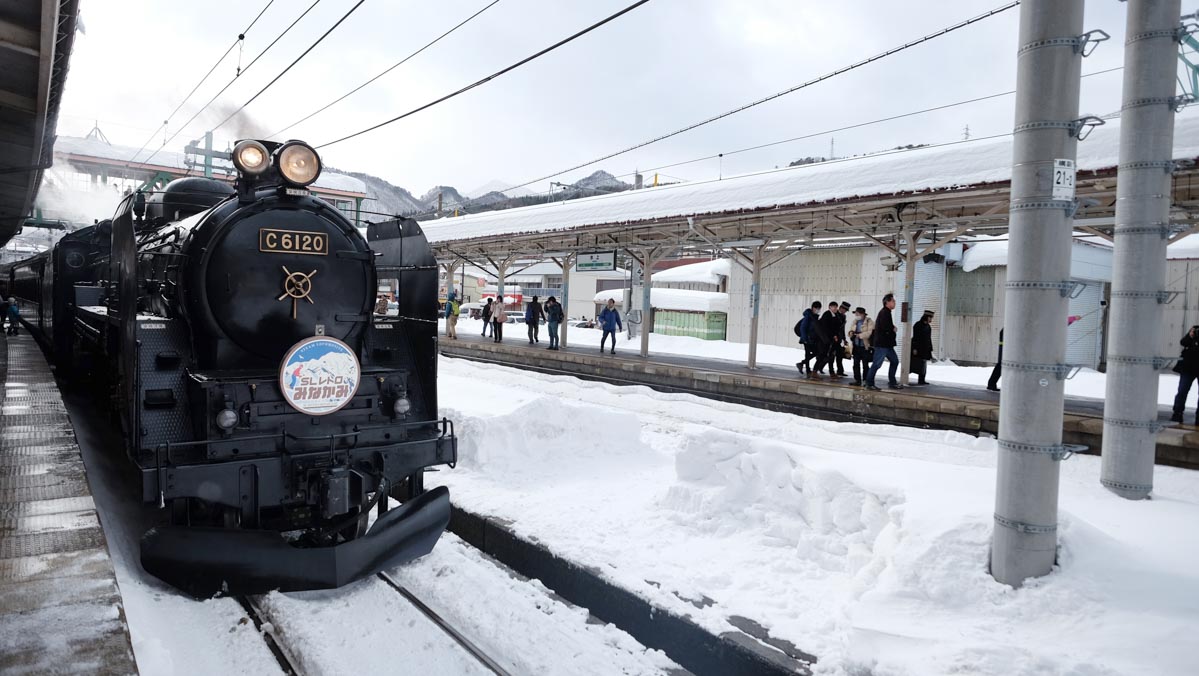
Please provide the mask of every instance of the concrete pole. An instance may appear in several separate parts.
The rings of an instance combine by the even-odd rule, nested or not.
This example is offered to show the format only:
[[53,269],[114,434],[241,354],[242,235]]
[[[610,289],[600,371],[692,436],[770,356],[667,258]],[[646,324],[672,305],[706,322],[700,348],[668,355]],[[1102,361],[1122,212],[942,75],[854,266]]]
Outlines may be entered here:
[[1082,33],[1084,0],[1025,0],[1021,5],[1010,209],[1010,249],[1006,295],[1004,385],[1001,394],[995,518],[989,569],[996,581],[1019,588],[1027,578],[1049,574],[1056,560],[1056,532],[1063,415],[1066,338],[1069,281],[1073,200],[1053,196],[1055,159],[1075,160],[1077,141],[1072,121],[1078,118],[1081,60],[1076,38]]
[[1160,341],[1171,187],[1174,112],[1171,99],[1175,92],[1178,45],[1175,32],[1179,25],[1180,0],[1128,0],[1115,227],[1115,244],[1103,435],[1101,483],[1116,494],[1129,499],[1146,499],[1152,489],[1157,433],[1158,346]]
[[765,254],[765,245],[760,245],[754,249],[752,256],[751,283],[751,319],[749,340],[748,365],[749,369],[756,369],[759,326],[761,276],[763,261]]
[[[902,353],[898,355],[900,360],[900,368],[899,383],[905,387],[909,386],[910,363],[912,332],[912,324],[914,309],[914,291],[917,248],[912,232],[905,230],[902,235],[907,246],[904,250],[904,286],[902,296],[901,316],[902,322],[902,339],[900,346]],[[907,311],[905,316],[902,312],[905,307]]]
[[648,358],[649,348],[649,335],[653,328],[653,313],[651,303],[652,279],[652,268],[654,263],[655,249],[647,248],[641,251],[643,264],[642,313],[642,318],[640,342],[640,355]]
[[570,317],[569,312],[570,272],[574,264],[575,254],[570,254],[562,258],[563,283],[561,301],[564,319],[560,326],[560,333],[559,346],[563,348],[567,347],[567,337]]

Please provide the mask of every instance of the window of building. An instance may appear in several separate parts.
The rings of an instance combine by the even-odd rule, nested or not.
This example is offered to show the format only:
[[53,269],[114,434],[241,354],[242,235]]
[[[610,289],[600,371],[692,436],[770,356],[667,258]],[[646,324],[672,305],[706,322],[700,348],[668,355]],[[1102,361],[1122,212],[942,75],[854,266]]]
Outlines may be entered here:
[[958,315],[991,316],[994,312],[995,276],[996,267],[983,267],[970,272],[957,268],[948,269],[946,296],[946,314]]

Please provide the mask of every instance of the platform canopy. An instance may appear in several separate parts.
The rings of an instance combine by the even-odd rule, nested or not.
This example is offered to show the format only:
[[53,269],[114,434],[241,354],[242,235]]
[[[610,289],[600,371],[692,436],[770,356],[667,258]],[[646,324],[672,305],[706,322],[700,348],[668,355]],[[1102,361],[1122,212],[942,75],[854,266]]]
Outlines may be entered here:
[[57,118],[76,28],[78,0],[0,0],[0,246],[4,245],[20,229],[32,206],[45,168],[51,164]]
[[[682,254],[689,250],[761,248],[776,251],[873,244],[899,248],[899,240],[936,241],[952,234],[1004,234],[1008,227],[1012,150],[1011,136],[899,150],[706,181],[697,181],[520,208],[439,219],[422,224],[442,261],[517,258],[536,259],[584,250],[656,248]],[[1075,227],[1082,232],[1110,240],[1114,222],[1120,122],[1114,119],[1095,129],[1078,144]],[[1199,171],[1199,114],[1182,114],[1176,122],[1171,233],[1174,239],[1190,233],[1199,219]]]

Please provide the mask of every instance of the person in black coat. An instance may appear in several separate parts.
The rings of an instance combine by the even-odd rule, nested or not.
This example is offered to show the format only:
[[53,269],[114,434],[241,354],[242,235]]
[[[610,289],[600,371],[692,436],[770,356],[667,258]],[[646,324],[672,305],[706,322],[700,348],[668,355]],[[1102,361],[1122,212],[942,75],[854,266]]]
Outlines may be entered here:
[[912,372],[918,375],[916,386],[926,386],[927,361],[933,359],[933,348],[931,323],[935,312],[927,310],[923,314],[921,319],[913,328],[913,338],[911,351],[912,367]]
[[844,339],[843,326],[839,313],[839,307],[837,301],[832,301],[828,305],[825,313],[821,316],[819,324],[819,331],[822,331],[825,338],[823,345],[824,352],[822,353],[829,368],[829,378],[835,378],[844,377],[843,365],[838,373],[836,368],[835,355],[841,348]]
[[875,383],[875,377],[884,360],[889,361],[889,385],[891,389],[903,389],[903,385],[897,381],[896,375],[899,365],[899,359],[895,349],[897,342],[897,334],[895,325],[892,318],[892,311],[896,304],[893,294],[886,294],[883,299],[883,307],[879,312],[875,322],[873,337],[874,351],[874,361],[866,376],[867,389],[876,391],[880,390]]
[[[1179,342],[1182,347],[1181,355],[1173,370],[1180,375],[1178,391],[1174,401],[1172,421],[1179,423],[1183,422],[1183,415],[1187,398],[1192,385],[1199,376],[1199,326],[1192,326]],[[1199,426],[1199,410],[1197,410],[1195,424]]]
[[999,333],[998,354],[996,363],[988,382],[987,389],[995,392],[999,392],[998,382],[1001,376],[1004,338],[1004,333],[1002,327]]

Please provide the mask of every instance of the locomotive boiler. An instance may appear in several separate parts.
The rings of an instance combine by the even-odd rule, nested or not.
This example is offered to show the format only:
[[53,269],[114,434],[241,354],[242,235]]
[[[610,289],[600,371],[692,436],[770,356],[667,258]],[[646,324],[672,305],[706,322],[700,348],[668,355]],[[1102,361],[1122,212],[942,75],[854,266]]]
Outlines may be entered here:
[[[11,280],[32,278],[27,271],[40,265],[37,296],[16,287],[37,309],[26,316],[62,369],[100,384],[114,405],[129,457],[138,470],[141,499],[165,509],[170,521],[147,532],[142,539],[142,564],[147,571],[195,596],[335,587],[429,552],[449,522],[450,505],[445,487],[425,491],[421,475],[428,468],[456,463],[456,442],[451,421],[437,416],[437,264],[417,222],[404,218],[370,225],[364,236],[340,211],[308,192],[322,170],[318,154],[306,143],[244,140],[231,153],[238,176],[233,186],[206,178],[180,178],[146,198],[142,193],[126,196],[112,219],[69,235],[38,263],[26,261],[7,272]],[[374,314],[376,295],[384,287],[398,299],[398,312]]]

